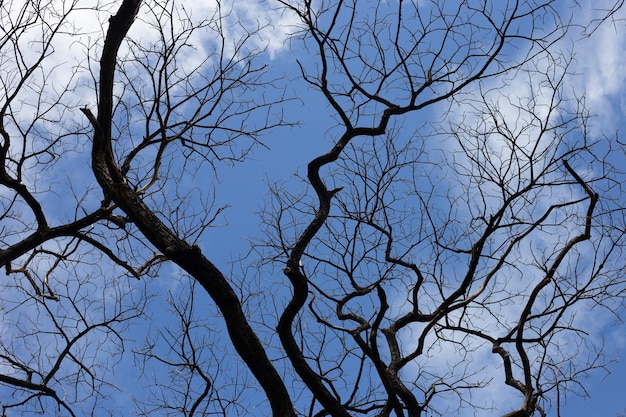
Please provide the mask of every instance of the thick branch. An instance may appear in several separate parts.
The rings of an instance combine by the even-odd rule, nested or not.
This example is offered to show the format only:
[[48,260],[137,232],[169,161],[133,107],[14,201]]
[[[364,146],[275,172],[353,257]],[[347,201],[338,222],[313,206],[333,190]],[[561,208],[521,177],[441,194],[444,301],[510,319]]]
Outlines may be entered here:
[[59,226],[46,228],[37,231],[26,237],[15,244],[0,251],[0,266],[8,266],[11,262],[47,241],[64,236],[75,236],[81,230],[110,215],[111,208],[103,207],[88,215],[71,223]]
[[206,258],[196,246],[192,246],[170,230],[127,184],[117,164],[112,150],[111,139],[113,88],[117,56],[120,45],[131,26],[140,5],[140,0],[124,0],[117,14],[110,19],[100,64],[100,97],[97,120],[93,121],[94,129],[92,156],[92,166],[95,175],[106,196],[115,202],[153,245],[200,283],[215,302],[224,317],[231,340],[236,350],[260,383],[268,398],[275,416],[295,416],[291,400],[282,380],[269,359],[260,341],[248,322],[241,308],[240,302],[236,294],[221,271]]

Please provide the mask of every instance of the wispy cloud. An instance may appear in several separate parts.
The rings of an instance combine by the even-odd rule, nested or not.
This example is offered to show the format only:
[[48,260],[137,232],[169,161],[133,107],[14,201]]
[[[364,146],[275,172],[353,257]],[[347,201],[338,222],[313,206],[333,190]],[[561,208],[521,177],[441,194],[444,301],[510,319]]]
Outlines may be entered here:
[[[574,92],[579,95],[584,94],[593,114],[598,117],[600,126],[605,130],[616,130],[626,114],[626,100],[623,93],[626,83],[626,9],[622,8],[612,18],[608,23],[601,26],[589,37],[582,38],[573,45],[573,49],[576,59],[572,70],[578,75],[572,79]],[[587,4],[582,14],[584,20],[599,12],[594,5]]]

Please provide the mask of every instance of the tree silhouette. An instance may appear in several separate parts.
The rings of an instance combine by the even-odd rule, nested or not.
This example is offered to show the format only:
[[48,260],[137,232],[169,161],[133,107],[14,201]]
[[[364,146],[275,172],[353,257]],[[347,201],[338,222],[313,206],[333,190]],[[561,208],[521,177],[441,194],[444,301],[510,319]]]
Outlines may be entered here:
[[[271,23],[243,21],[234,5],[217,2],[199,16],[183,3],[122,0],[119,5],[60,1],[2,2],[0,133],[1,137],[2,241],[0,260],[6,271],[1,298],[0,381],[4,414],[96,415],[111,414],[387,416],[477,415],[488,411],[506,416],[558,415],[567,392],[584,393],[583,377],[611,361],[600,337],[602,324],[588,315],[612,313],[622,303],[625,289],[623,174],[617,167],[625,148],[619,139],[598,134],[583,94],[571,93],[575,61],[567,43],[592,34],[622,7],[619,1],[579,29],[574,10],[554,1],[442,2],[275,1],[268,6],[291,22],[289,40],[299,75],[285,84],[280,58],[269,57],[263,43]],[[310,157],[305,175],[285,184],[271,184],[249,252],[229,270],[220,267],[207,237],[226,210],[216,175],[225,168],[244,170],[251,150],[266,145],[263,135],[297,127],[290,107],[322,98],[328,114],[314,114],[327,129],[328,150]],[[140,382],[119,387],[131,352]],[[105,32],[80,27],[77,16],[96,18]],[[285,85],[308,86],[308,94],[294,98]],[[169,312],[152,309],[153,299],[167,300]],[[79,59],[63,65],[65,47]],[[114,400],[126,390],[133,403]]]

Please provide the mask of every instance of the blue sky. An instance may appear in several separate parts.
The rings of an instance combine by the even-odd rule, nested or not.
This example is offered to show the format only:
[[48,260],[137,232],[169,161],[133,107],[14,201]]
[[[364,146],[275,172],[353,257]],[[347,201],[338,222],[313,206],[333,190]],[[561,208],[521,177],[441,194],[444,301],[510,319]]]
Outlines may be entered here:
[[[268,186],[282,184],[295,193],[304,193],[303,184],[295,179],[294,174],[303,176],[307,162],[330,147],[333,139],[335,121],[328,117],[329,107],[314,90],[299,81],[295,59],[312,62],[301,49],[290,49],[286,38],[296,22],[293,16],[254,2],[236,2],[235,10],[224,31],[234,38],[241,36],[244,29],[232,21],[237,15],[244,24],[270,25],[251,40],[253,46],[266,46],[270,76],[278,78],[287,95],[300,98],[287,103],[284,116],[289,120],[299,120],[301,125],[277,129],[262,138],[266,148],[257,147],[244,164],[218,165],[217,175],[209,168],[189,182],[179,185],[198,192],[210,201],[215,196],[214,212],[218,207],[229,206],[216,217],[215,227],[209,228],[198,243],[212,261],[244,286],[267,292],[250,302],[257,313],[273,314],[263,310],[284,304],[288,289],[279,267],[248,265],[255,257],[249,252],[250,240],[259,239],[260,211],[272,204]],[[554,47],[574,50],[575,59],[570,70],[577,75],[567,79],[566,90],[586,97],[586,104],[594,115],[593,134],[611,136],[624,130],[626,107],[626,10],[622,10],[588,39],[565,40]],[[80,282],[80,294],[103,290],[125,301],[114,305],[127,306],[146,294],[156,294],[148,303],[148,318],[139,318],[127,336],[142,346],[145,335],[156,336],[156,331],[179,325],[175,317],[163,314],[167,306],[167,294],[186,294],[185,281],[175,267],[163,266],[157,279],[110,284],[104,279],[110,271],[87,253],[88,267],[69,268],[69,273],[93,277],[93,284],[85,287]],[[583,400],[571,395],[563,407],[562,416],[614,416],[626,407],[622,386],[626,380],[626,363],[622,360],[610,366],[611,374],[600,370],[582,382],[592,398]],[[196,309],[200,321],[198,336],[205,343],[204,358],[213,367],[227,370],[221,383],[237,385],[251,378],[239,362],[229,360],[230,345],[224,342],[222,325],[216,312],[208,306],[209,311]],[[68,78],[67,65],[88,65],[82,58],[88,44],[97,52],[98,46],[87,41],[74,42],[67,36],[48,62],[49,68],[58,65],[54,81],[45,84],[53,89]],[[51,218],[60,221],[72,215],[73,207],[66,190],[80,191],[89,187],[91,176],[68,175],[66,179],[53,181],[55,192],[45,196],[47,206],[59,210]],[[603,316],[596,322],[603,331],[609,360],[626,350],[626,327]],[[137,377],[139,368],[148,379],[164,370],[157,364],[136,362],[129,351],[120,356],[124,366],[113,375],[113,379],[126,380]],[[192,68],[216,46],[199,33],[189,37],[195,48],[187,50],[180,61]],[[58,165],[64,169],[80,169],[88,164],[89,143],[86,139]],[[138,390],[131,384],[103,401],[121,408],[143,397],[148,389]],[[74,16],[76,24],[85,28],[97,27],[108,18],[108,10],[96,15],[87,10]],[[94,106],[87,75],[69,100],[80,105]],[[247,407],[264,407],[262,394],[257,390],[237,386],[233,391],[243,393]],[[213,1],[189,1],[184,6],[195,16],[210,15],[214,9]],[[440,117],[445,106],[440,106],[415,116],[423,119],[407,121],[406,130],[422,125],[425,119]],[[140,20],[131,31],[130,36],[148,43],[153,37]],[[506,90],[511,97],[528,95],[524,79],[517,84],[514,79]],[[582,5],[577,17],[583,21],[593,13],[589,2]],[[114,341],[95,339],[103,351],[115,351]],[[132,248],[133,242],[119,245],[137,251],[139,258],[150,255],[149,248]],[[97,191],[85,191],[86,200],[96,204],[100,198]],[[277,342],[255,317],[258,330],[273,343]],[[94,315],[111,307],[103,296]],[[28,178],[34,184],[47,184],[43,174]],[[196,298],[197,305],[206,306],[209,302],[201,293]],[[462,108],[448,118],[459,121]],[[90,33],[94,40],[101,34],[96,28]],[[191,201],[190,207],[199,210],[197,202]],[[500,393],[492,392],[497,403]],[[142,18],[150,15],[144,8]],[[75,290],[68,285],[67,292]],[[6,391],[0,390],[0,399]]]

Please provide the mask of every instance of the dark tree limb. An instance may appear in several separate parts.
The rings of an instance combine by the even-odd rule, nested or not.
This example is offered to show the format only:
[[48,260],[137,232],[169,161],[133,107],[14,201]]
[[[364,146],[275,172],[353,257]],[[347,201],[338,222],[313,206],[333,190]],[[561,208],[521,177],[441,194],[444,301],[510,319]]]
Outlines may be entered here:
[[232,342],[236,350],[255,376],[268,397],[274,416],[295,416],[290,397],[282,380],[269,359],[260,341],[248,322],[241,308],[241,303],[233,289],[219,269],[204,256],[197,246],[192,246],[169,229],[128,184],[118,166],[112,150],[111,140],[113,109],[113,89],[118,50],[133,22],[141,2],[137,0],[124,0],[117,14],[110,19],[100,63],[100,90],[97,119],[92,121],[94,128],[92,155],[92,167],[97,180],[104,192],[105,200],[110,199],[121,209],[155,247],[199,282],[216,303],[224,318]]

